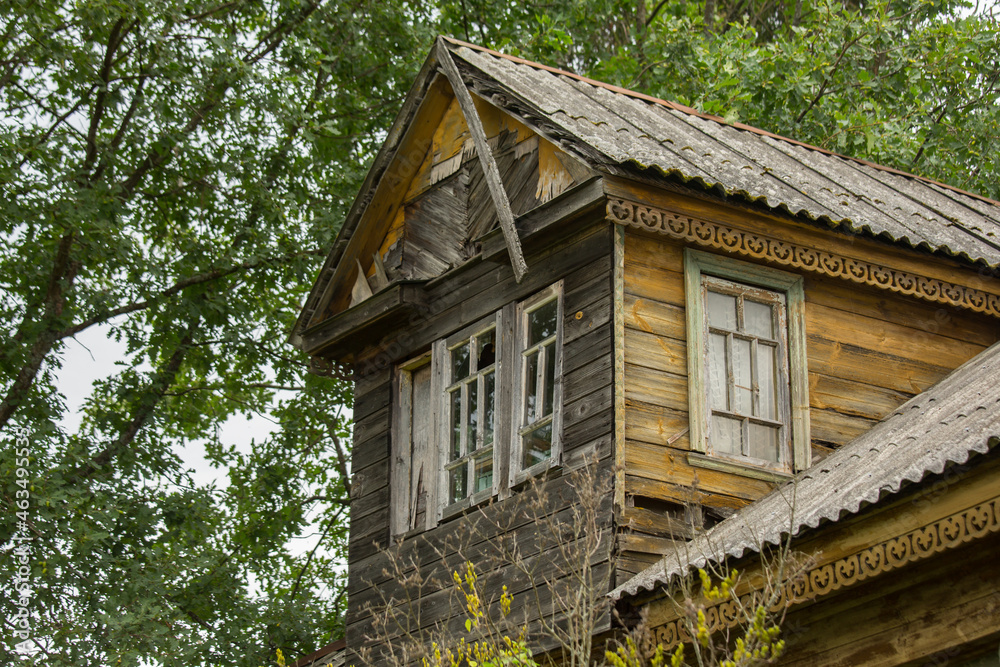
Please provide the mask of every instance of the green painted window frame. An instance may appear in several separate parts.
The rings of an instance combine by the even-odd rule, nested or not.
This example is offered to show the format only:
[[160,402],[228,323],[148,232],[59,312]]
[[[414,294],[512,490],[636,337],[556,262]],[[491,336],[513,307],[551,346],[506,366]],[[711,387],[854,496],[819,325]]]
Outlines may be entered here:
[[[690,464],[776,480],[787,474],[808,468],[811,462],[809,426],[808,371],[806,349],[804,282],[802,277],[791,273],[738,260],[686,248],[684,254],[688,371],[690,440],[693,453],[689,460]],[[785,294],[788,377],[789,384],[788,409],[791,460],[779,470],[763,465],[753,459],[713,454],[708,438],[709,422],[707,367],[705,359],[707,320],[702,297],[702,275],[712,276],[748,286],[757,287]]]

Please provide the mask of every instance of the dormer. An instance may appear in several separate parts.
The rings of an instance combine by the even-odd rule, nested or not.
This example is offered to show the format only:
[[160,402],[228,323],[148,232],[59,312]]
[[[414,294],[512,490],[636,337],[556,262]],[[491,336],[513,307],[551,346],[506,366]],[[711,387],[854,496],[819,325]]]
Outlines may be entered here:
[[[369,602],[398,584],[381,576],[390,542],[441,575],[443,544],[477,516],[503,517],[529,487],[550,495],[553,515],[573,510],[572,473],[591,463],[611,490],[597,526],[609,536],[593,559],[599,596],[613,592],[619,608],[667,607],[653,596],[664,557],[677,553],[677,543],[717,529],[735,541],[731,522],[777,503],[771,495],[795,481],[867,457],[847,447],[874,452],[870,480],[894,478],[891,438],[902,406],[933,403],[948,392],[944,380],[965,364],[987,359],[974,378],[989,377],[998,355],[984,353],[1000,339],[1000,204],[923,178],[845,157],[666,102],[450,39],[438,39],[369,173],[299,318],[294,341],[314,359],[315,370],[352,379],[355,387],[347,651],[355,651],[374,637]],[[942,466],[973,454],[986,456],[993,440],[976,432]],[[530,625],[542,612],[525,601],[536,592],[521,581],[513,602]],[[479,536],[484,540],[531,539],[530,525]],[[904,479],[911,485],[944,473],[933,461]],[[436,609],[426,624],[457,624],[462,611]],[[877,514],[870,534],[895,530],[888,514]],[[594,633],[611,631],[615,622],[609,610],[594,626]],[[490,580],[519,581],[514,572],[499,568]],[[811,484],[813,504],[822,505],[823,484]],[[846,515],[865,508],[841,498]],[[993,414],[989,395],[977,417]],[[850,475],[864,476],[860,463],[850,463]],[[886,497],[910,489],[895,483]]]

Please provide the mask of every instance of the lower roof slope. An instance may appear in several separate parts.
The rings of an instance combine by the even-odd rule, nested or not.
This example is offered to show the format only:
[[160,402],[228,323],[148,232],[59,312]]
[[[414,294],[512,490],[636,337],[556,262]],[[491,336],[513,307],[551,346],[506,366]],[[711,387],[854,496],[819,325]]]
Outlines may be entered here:
[[1000,342],[960,367],[936,385],[905,403],[875,427],[797,476],[792,481],[713,527],[691,542],[677,544],[676,550],[608,594],[615,599],[653,589],[694,568],[759,551],[765,545],[777,545],[791,532],[794,537],[804,530],[857,513],[863,508],[899,491],[906,482],[918,482],[928,475],[942,472],[950,464],[964,464],[974,453],[985,454],[1000,438]]

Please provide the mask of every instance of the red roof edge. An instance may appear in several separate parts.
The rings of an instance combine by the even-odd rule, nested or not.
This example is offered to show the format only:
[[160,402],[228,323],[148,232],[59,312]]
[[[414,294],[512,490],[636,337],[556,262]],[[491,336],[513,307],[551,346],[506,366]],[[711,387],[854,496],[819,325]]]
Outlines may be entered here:
[[346,648],[346,639],[340,639],[310,654],[299,659],[290,665],[290,667],[305,667],[318,659]]

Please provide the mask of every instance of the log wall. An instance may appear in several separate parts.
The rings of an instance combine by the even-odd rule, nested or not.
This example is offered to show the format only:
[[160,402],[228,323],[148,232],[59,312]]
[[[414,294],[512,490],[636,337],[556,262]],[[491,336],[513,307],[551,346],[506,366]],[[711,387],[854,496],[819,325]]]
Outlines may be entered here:
[[[448,626],[463,636],[463,603],[452,598],[451,572],[467,560],[474,560],[493,595],[505,583],[514,595],[514,616],[531,620],[537,616],[535,593],[526,578],[508,566],[490,566],[488,556],[500,543],[517,545],[525,559],[541,565],[553,560],[553,545],[544,541],[530,516],[540,511],[568,522],[575,500],[569,474],[595,456],[604,479],[612,477],[612,424],[613,412],[611,351],[611,228],[598,210],[584,219],[572,220],[560,227],[559,238],[537,243],[529,236],[524,244],[529,271],[520,285],[515,282],[505,255],[494,262],[475,259],[427,285],[429,307],[402,330],[387,331],[361,354],[356,366],[355,421],[347,625],[349,652],[396,631],[375,628],[370,607],[385,599],[404,597],[406,573],[386,574],[393,566],[384,548],[389,544],[389,508],[391,501],[389,465],[393,366],[427,350],[434,341],[562,279],[564,288],[563,352],[563,465],[542,484],[542,501],[530,512],[523,505],[531,494],[522,490],[477,512],[441,523],[438,527],[406,539],[398,549],[404,562],[416,561],[425,580],[420,601],[413,606],[416,627]],[[611,552],[613,544],[611,494],[603,501],[601,526],[608,533],[593,560],[594,573],[605,589],[610,585]],[[543,607],[550,593],[547,585],[538,589]],[[361,664],[355,653],[347,661]],[[603,618],[602,627],[610,626],[610,618]]]
[[[692,522],[719,519],[770,491],[770,482],[689,465],[687,357],[682,243],[627,228],[625,235],[623,288],[625,429],[624,434],[625,502],[618,568],[619,578],[640,571],[657,560]],[[994,319],[811,273],[804,273],[812,458],[814,462],[859,435],[912,396],[924,390],[999,339],[1000,331]],[[788,238],[810,247],[822,233],[788,227]],[[691,502],[699,503],[705,515],[693,516],[682,507]]]

